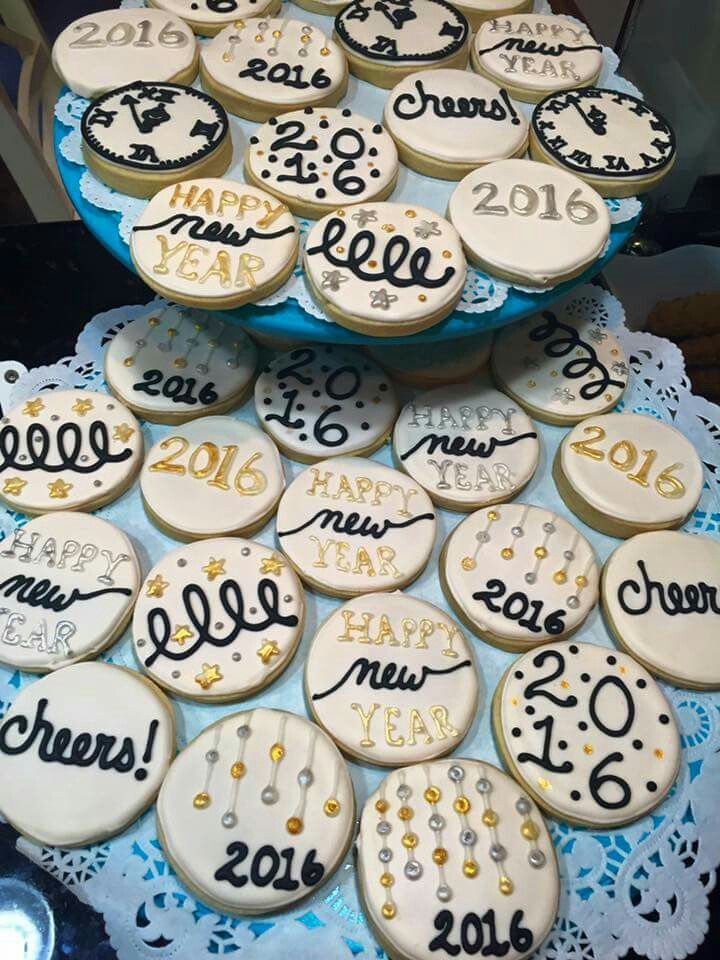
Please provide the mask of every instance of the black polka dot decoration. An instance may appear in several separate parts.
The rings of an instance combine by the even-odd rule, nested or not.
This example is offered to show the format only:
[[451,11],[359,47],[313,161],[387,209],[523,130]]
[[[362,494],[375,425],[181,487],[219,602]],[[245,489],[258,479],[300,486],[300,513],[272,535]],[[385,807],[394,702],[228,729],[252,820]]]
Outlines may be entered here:
[[643,747],[643,743],[640,739],[635,739],[632,744],[634,749],[637,750],[641,750]]
[[520,728],[516,727],[514,727],[511,732],[513,737],[518,738],[516,737],[520,737],[522,732]]
[[572,790],[570,794],[571,799],[576,802],[580,800],[581,799],[581,795],[580,791],[576,790]]
[[646,784],[647,790],[652,793],[657,791],[657,785],[655,781],[650,780]]

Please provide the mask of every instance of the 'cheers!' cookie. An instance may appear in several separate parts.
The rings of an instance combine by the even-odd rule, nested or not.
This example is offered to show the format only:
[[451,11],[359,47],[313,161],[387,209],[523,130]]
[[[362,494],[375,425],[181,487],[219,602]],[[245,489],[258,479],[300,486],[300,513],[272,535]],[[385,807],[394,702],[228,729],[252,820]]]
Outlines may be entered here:
[[168,859],[186,886],[205,902],[224,913],[251,915],[277,911],[310,894],[335,871],[348,849],[352,837],[355,809],[352,782],[346,765],[334,744],[320,728],[300,717],[280,711],[260,708],[227,716],[206,729],[180,753],[164,781],[157,805],[158,835]]
[[192,27],[195,32],[206,37],[215,35],[226,26],[243,18],[273,15],[280,8],[282,0],[149,0],[152,5],[179,16]]
[[19,404],[0,420],[0,499],[13,509],[31,515],[56,510],[95,509],[119,497],[131,484],[142,463],[143,441],[139,425],[130,411],[113,397],[85,390],[49,390]]
[[444,384],[455,384],[469,379],[484,367],[489,357],[493,338],[491,331],[454,340],[434,341],[430,350],[425,343],[414,344],[410,342],[378,348],[367,348],[367,352],[387,371],[396,382],[420,388],[430,388]]
[[509,769],[540,806],[555,817],[579,825],[607,828],[634,821],[657,806],[673,785],[679,768],[680,744],[677,727],[668,702],[651,676],[632,657],[592,643],[554,643],[524,655],[510,666],[498,686],[493,703],[493,725],[498,744]]
[[258,377],[255,387],[255,405],[258,419],[286,456],[302,462],[315,462],[328,456],[353,453],[368,455],[382,445],[390,433],[398,408],[395,392],[384,372],[365,356],[351,349],[332,345],[320,345],[298,348],[273,359]]
[[427,564],[435,540],[436,518],[431,499],[404,474],[371,460],[352,457],[337,457],[307,469],[294,480],[281,499],[277,517],[277,533],[279,544],[303,580],[319,591],[336,597],[352,597],[367,593],[400,588],[414,581]]

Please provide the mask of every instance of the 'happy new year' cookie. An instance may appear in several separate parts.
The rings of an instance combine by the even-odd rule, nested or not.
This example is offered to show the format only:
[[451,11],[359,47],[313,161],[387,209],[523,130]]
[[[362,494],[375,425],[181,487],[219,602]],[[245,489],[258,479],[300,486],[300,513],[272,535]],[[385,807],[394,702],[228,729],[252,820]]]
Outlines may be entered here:
[[64,667],[23,688],[0,722],[0,811],[16,830],[41,845],[71,848],[99,842],[122,831],[153,802],[175,751],[175,728],[172,707],[157,687],[126,668],[89,661]]
[[352,457],[336,457],[303,471],[287,489],[281,500],[277,516],[278,543],[302,579],[321,593],[347,598],[384,590],[398,589],[413,582],[427,564],[435,539],[436,517],[430,498],[405,475],[375,461]]
[[243,18],[269,16],[277,12],[281,5],[281,0],[149,0],[151,5],[165,10],[182,18],[198,34],[205,37],[213,36],[227,26]]
[[641,818],[661,802],[674,783],[679,768],[680,748],[678,730],[669,704],[651,676],[628,655],[589,643],[552,643],[524,655],[509,667],[496,690],[493,705],[493,727],[500,751],[511,772],[541,807],[556,818],[583,826],[610,828]]
[[382,366],[396,382],[410,386],[429,389],[444,384],[454,384],[468,380],[485,366],[490,355],[493,336],[491,331],[453,340],[433,341],[431,351],[425,343],[414,344],[410,342],[397,345],[388,345],[381,348],[367,348],[368,354]]
[[227,716],[205,729],[175,760],[163,784],[157,804],[158,835],[168,859],[183,882],[198,898],[224,913],[254,915],[277,911],[309,895],[336,870],[347,851],[352,837],[355,808],[352,784],[346,764],[333,743],[320,728],[301,717],[281,711],[259,708]]

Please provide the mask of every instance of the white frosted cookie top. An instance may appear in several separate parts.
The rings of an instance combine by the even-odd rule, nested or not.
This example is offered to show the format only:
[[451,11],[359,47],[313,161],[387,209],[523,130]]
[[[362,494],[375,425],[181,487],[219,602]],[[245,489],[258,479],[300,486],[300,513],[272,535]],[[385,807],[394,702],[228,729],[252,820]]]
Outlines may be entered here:
[[0,600],[3,618],[0,636],[0,662],[26,670],[46,671],[58,668],[99,651],[129,616],[140,584],[140,570],[133,546],[122,531],[100,518],[78,512],[45,514],[12,531],[0,545]]
[[525,146],[529,126],[524,115],[515,107],[506,91],[483,77],[467,71],[448,69],[412,73],[394,87],[385,105],[384,121],[390,133],[406,146],[422,155],[455,163],[485,163],[514,155]]
[[594,189],[574,175],[544,163],[508,158],[483,167],[466,176],[459,184],[450,198],[448,216],[471,253],[492,268],[523,278],[538,286],[554,283],[594,262],[603,252],[610,233],[610,217],[605,203]]
[[553,643],[524,655],[511,666],[496,692],[502,743],[516,776],[558,816],[600,827],[610,827],[637,819],[659,804],[677,776],[680,752],[678,730],[669,704],[648,672],[627,655],[605,647],[572,642]]
[[263,427],[284,449],[305,459],[323,459],[329,455],[347,454],[372,447],[390,432],[398,410],[398,400],[386,374],[366,356],[352,349],[333,345],[318,345],[298,348],[272,359],[258,377],[255,387],[255,411]]
[[0,723],[0,774],[3,814],[17,830],[42,844],[61,847],[84,846],[120,832],[152,803],[175,752],[175,735],[172,709],[157,689],[133,671],[97,662],[72,664],[24,687]]
[[276,710],[259,708],[225,717],[202,732],[173,762],[158,799],[157,812],[161,842],[172,864],[206,900],[230,913],[255,914],[278,910],[309,894],[333,873],[348,848],[354,822],[354,796],[348,769],[334,744],[319,727],[298,716]]
[[394,453],[398,462],[433,498],[468,509],[510,498],[530,480],[537,467],[540,449],[538,435],[532,422],[514,401],[480,380],[464,384],[444,386],[418,395],[403,408],[396,423],[393,438]]
[[518,960],[535,953],[548,934],[556,918],[559,892],[558,871],[552,841],[540,813],[518,784],[491,764],[474,760],[454,759],[414,765],[391,773],[365,803],[357,842],[359,879],[368,916],[393,955],[423,960],[434,960],[441,955],[464,959],[480,954],[477,947],[484,942],[493,948],[493,955]]
[[191,68],[196,56],[197,44],[193,32],[183,21],[160,10],[142,7],[135,9],[123,8],[100,11],[74,21],[62,31],[53,45],[52,60],[55,70],[75,94],[90,98],[136,80],[170,81]]
[[441,609],[409,595],[397,592],[370,594],[343,604],[321,625],[312,642],[306,662],[305,683],[309,704],[316,719],[345,751],[371,763],[396,766],[437,757],[458,748],[478,708],[478,678],[470,646],[457,624]]
[[224,26],[238,19],[258,16],[271,4],[271,0],[151,0],[156,6],[191,22],[210,25],[214,29]]
[[272,440],[256,426],[233,418],[221,416],[201,418],[172,429],[149,451],[140,478],[144,503],[161,523],[192,538],[215,536],[255,529],[269,515],[284,489],[284,477],[280,455]]
[[478,629],[508,643],[533,646],[578,628],[598,600],[599,571],[592,547],[582,534],[563,518],[543,508],[517,503],[507,503],[495,508],[478,510],[457,526],[446,543],[444,577],[455,603]]
[[575,22],[560,16],[527,13],[510,15],[488,20],[481,25],[474,39],[474,53],[483,72],[499,83],[533,92],[563,90],[589,84],[596,78],[602,66],[602,48],[587,30]]
[[406,343],[399,345],[384,345],[380,348],[367,348],[370,355],[378,362],[394,377],[400,380],[425,379],[432,381],[451,383],[465,379],[485,365],[489,357],[493,338],[492,331],[454,340],[434,341],[430,351],[425,343],[418,344]]
[[720,686],[720,544],[711,539],[672,531],[654,531],[632,537],[615,550],[604,568],[602,585],[603,605],[615,631],[626,648],[646,665],[680,681],[705,686]]
[[467,266],[460,239],[454,227],[436,212],[420,206],[395,203],[375,203],[340,209],[318,221],[308,234],[304,258],[305,269],[321,297],[343,312],[375,322],[408,322],[421,319],[440,311],[458,298],[465,283]]
[[143,451],[142,433],[136,419],[128,409],[111,396],[84,390],[48,390],[20,403],[0,420],[0,495],[5,502],[21,512],[41,513],[53,510],[74,510],[92,506],[95,502],[119,496],[130,482],[139,467]]
[[562,471],[569,484],[582,499],[605,516],[635,525],[679,525],[694,509],[700,497],[703,483],[702,464],[695,449],[679,430],[650,416],[630,413],[613,413],[589,418],[576,425],[564,438],[560,451]]
[[351,457],[336,457],[303,471],[287,489],[281,500],[277,516],[277,533],[280,546],[301,575],[324,592],[347,597],[400,587],[414,580],[429,560],[436,533],[436,516],[431,502],[426,493],[404,474],[374,461]]

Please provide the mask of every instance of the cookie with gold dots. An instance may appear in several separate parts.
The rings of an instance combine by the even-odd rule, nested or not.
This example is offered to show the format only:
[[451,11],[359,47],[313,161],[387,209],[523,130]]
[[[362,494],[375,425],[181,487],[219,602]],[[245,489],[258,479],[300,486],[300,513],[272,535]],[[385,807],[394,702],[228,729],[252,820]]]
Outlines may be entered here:
[[152,5],[180,17],[192,28],[195,33],[205,37],[215,36],[219,31],[243,18],[268,16],[277,12],[281,5],[281,0],[219,0],[158,0],[151,0]]
[[481,761],[455,758],[409,766],[391,773],[364,804],[358,839],[358,881],[368,920],[388,955],[403,960],[435,960],[439,955],[466,958],[477,955],[483,942],[492,947],[492,956],[521,960],[537,952],[553,926],[558,909],[559,879],[553,844],[544,820],[522,787],[494,766]]
[[257,915],[282,909],[314,892],[338,867],[349,847],[354,824],[355,806],[351,779],[346,765],[335,745],[319,727],[296,715],[277,710],[258,708],[227,716],[207,728],[180,753],[166,777],[157,803],[158,835],[168,859],[184,883],[204,902],[226,914]]

